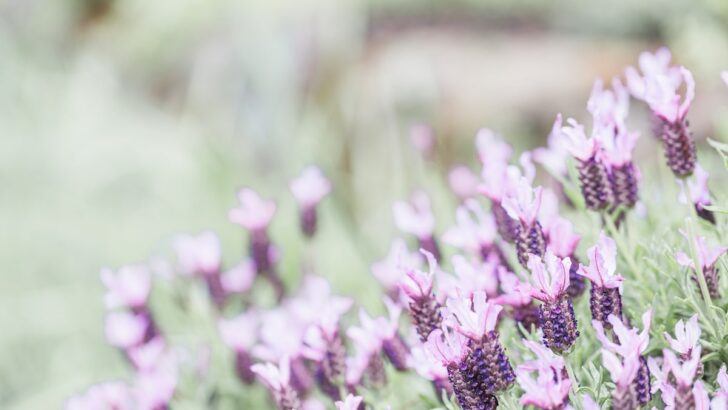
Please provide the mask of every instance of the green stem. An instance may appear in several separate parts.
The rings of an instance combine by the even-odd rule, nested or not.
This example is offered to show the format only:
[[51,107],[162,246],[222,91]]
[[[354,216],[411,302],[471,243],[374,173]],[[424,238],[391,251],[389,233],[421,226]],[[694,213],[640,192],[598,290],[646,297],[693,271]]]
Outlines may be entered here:
[[[625,238],[616,228],[612,219],[608,216],[604,218],[607,229],[614,240],[620,253],[634,274],[640,285],[644,285],[646,283],[643,271],[637,264],[633,253],[625,242]],[[648,286],[646,289],[653,293]]]

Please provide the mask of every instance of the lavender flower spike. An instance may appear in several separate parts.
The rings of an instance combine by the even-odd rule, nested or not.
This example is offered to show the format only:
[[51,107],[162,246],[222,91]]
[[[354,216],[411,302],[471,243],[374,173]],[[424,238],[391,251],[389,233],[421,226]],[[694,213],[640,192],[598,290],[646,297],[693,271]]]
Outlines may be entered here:
[[477,378],[473,376],[471,369],[466,360],[469,353],[468,338],[449,328],[433,330],[424,346],[431,355],[441,362],[447,371],[448,379],[460,407],[464,410],[477,410],[496,409],[498,400],[491,394],[481,395],[482,390]]
[[643,328],[642,332],[638,332],[636,328],[627,328],[619,317],[611,315],[607,318],[619,343],[614,342],[606,335],[601,322],[595,320],[591,321],[597,337],[604,347],[602,351],[604,364],[610,372],[617,387],[613,395],[614,409],[632,409],[648,403],[651,399],[650,371],[646,360],[642,355],[646,349],[649,341],[649,331],[652,314],[651,310],[647,310],[642,316]]
[[475,292],[472,297],[448,299],[446,309],[449,314],[446,322],[451,325],[461,334],[470,339],[467,345],[468,351],[459,366],[472,391],[476,392],[478,396],[485,397],[507,389],[515,380],[515,375],[504,349],[500,342],[496,328],[498,316],[502,309],[500,305],[488,301],[484,292]]
[[575,233],[571,222],[564,218],[557,217],[549,224],[547,239],[548,244],[547,249],[549,249],[557,256],[564,259],[568,259],[572,262],[569,272],[569,282],[568,295],[573,298],[579,296],[583,293],[585,286],[583,277],[577,273],[581,265],[575,254],[576,248],[581,240],[581,236]]
[[715,214],[705,207],[712,205],[710,193],[708,185],[709,174],[700,164],[696,164],[694,172],[692,176],[685,180],[685,184],[680,184],[683,191],[680,197],[681,203],[688,203],[690,200],[698,216],[704,220],[714,225],[716,224]]
[[257,336],[259,321],[257,312],[249,311],[229,320],[220,320],[218,323],[218,329],[223,342],[235,352],[236,373],[243,383],[250,384],[254,382],[255,377],[250,368],[253,363],[251,355],[252,349],[257,341]]
[[528,178],[522,176],[519,180],[515,193],[509,195],[503,200],[502,205],[510,217],[519,221],[520,224],[517,230],[516,243],[516,247],[518,259],[522,266],[527,267],[529,254],[533,254],[539,256],[543,256],[546,247],[545,238],[542,227],[537,218],[540,209],[542,196],[542,187],[532,188]]
[[270,363],[252,365],[251,369],[262,381],[269,389],[279,410],[296,410],[300,409],[300,400],[296,392],[290,384],[290,361],[288,357],[284,355],[277,366]]
[[[700,236],[696,236],[694,240],[694,245],[697,250],[697,258],[702,270],[710,296],[715,299],[720,297],[719,280],[719,270],[715,265],[720,257],[728,251],[728,246],[723,246],[713,249],[709,248],[704,237]],[[694,272],[693,280],[698,284],[697,272],[692,258],[683,252],[676,252],[676,260],[680,265],[692,268]]]
[[318,167],[310,166],[305,168],[300,176],[292,180],[289,184],[290,189],[299,207],[301,228],[305,236],[310,238],[315,234],[318,223],[317,220],[317,205],[331,190],[331,184]]
[[535,255],[530,255],[528,266],[535,284],[534,288],[531,293],[534,298],[542,301],[539,312],[540,326],[543,331],[543,343],[555,352],[561,353],[571,348],[579,334],[572,302],[566,293],[569,285],[569,272],[571,263],[570,259],[560,259],[551,252],[547,252],[543,259]]
[[429,273],[424,272],[410,267],[404,268],[405,274],[399,285],[401,290],[408,298],[408,307],[416,328],[418,334],[423,342],[427,340],[430,332],[439,327],[442,321],[442,317],[440,311],[440,305],[435,298],[432,292],[433,280],[434,273],[438,268],[437,263],[433,255],[425,250],[421,250],[428,260],[429,268]]
[[[548,349],[537,343],[527,340],[523,343],[536,354],[537,359],[520,365],[517,370],[517,380],[525,392],[521,399],[521,404],[534,406],[543,410],[558,410],[565,409],[568,404],[568,395],[572,384],[568,376],[563,358],[555,355]],[[536,380],[531,376],[534,371],[538,374]]]
[[614,241],[601,232],[597,243],[592,247],[588,249],[587,254],[590,262],[589,266],[581,266],[578,273],[591,281],[590,305],[592,314],[592,319],[600,322],[607,328],[612,327],[606,319],[611,315],[622,318],[622,301],[620,288],[623,280],[622,276],[616,274],[616,245]]
[[[660,121],[661,137],[665,150],[665,154],[668,165],[675,175],[682,178],[691,175],[697,162],[695,144],[686,116],[694,97],[695,89],[695,84],[692,74],[685,67],[679,67],[679,76],[669,76],[662,73],[653,73],[645,72],[642,81],[644,88],[644,100],[648,104],[654,115]],[[686,86],[686,92],[684,98],[679,95],[678,90],[683,82]]]
[[594,137],[587,138],[583,126],[572,119],[567,120],[568,125],[562,128],[562,132],[568,139],[567,147],[578,162],[578,168],[581,190],[587,208],[598,211],[606,209],[613,203],[613,195],[608,171],[602,155],[599,141]]

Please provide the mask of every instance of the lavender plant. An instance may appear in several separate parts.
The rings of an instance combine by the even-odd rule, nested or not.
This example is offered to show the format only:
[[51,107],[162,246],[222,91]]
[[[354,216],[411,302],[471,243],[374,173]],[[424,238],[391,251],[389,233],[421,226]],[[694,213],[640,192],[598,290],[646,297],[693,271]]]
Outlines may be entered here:
[[[627,87],[617,78],[609,90],[598,80],[586,105],[593,122],[590,136],[579,122],[557,116],[547,144],[512,161],[513,149],[491,130],[480,130],[475,141],[481,175],[460,164],[447,175],[456,212],[455,223],[436,235],[442,220],[424,190],[393,206],[395,226],[415,244],[397,237],[385,258],[372,264],[371,273],[381,284],[380,311],[359,309],[358,319],[351,314],[356,298],[335,295],[327,279],[310,273],[316,265],[308,262],[298,287],[281,279],[291,277],[280,262],[287,249],[279,249],[268,228],[277,210],[276,203],[245,187],[239,194],[240,206],[229,211],[230,220],[248,231],[248,256],[226,268],[219,239],[212,232],[178,237],[174,242],[175,258],[165,276],[156,265],[130,265],[100,273],[106,289],[106,334],[109,344],[117,348],[134,371],[131,380],[101,383],[67,400],[66,409],[260,408],[297,409],[457,409],[470,410],[532,408],[548,410],[612,408],[618,410],[649,408],[724,409],[728,405],[726,280],[721,277],[725,222],[720,215],[728,211],[708,189],[707,165],[697,164],[696,147],[686,117],[695,93],[692,76],[686,68],[670,66],[668,50],[640,56],[641,73],[630,67],[625,72]],[[334,188],[318,168],[308,168],[289,185],[297,203],[302,240],[314,241],[327,214],[319,212],[319,203]],[[630,94],[650,107],[654,129],[664,146],[669,170],[677,177],[677,184],[660,184],[652,161],[635,155],[636,144],[651,145],[628,127]],[[176,318],[159,314],[154,301],[170,292],[180,311],[202,310],[201,320],[217,332],[203,354],[174,332]],[[416,139],[430,157],[435,146],[429,131]],[[532,159],[548,172],[539,176]],[[677,93],[682,83],[688,87],[684,98]],[[724,156],[728,147],[713,143]],[[676,204],[665,209],[664,200]],[[633,325],[641,317],[641,330]]]

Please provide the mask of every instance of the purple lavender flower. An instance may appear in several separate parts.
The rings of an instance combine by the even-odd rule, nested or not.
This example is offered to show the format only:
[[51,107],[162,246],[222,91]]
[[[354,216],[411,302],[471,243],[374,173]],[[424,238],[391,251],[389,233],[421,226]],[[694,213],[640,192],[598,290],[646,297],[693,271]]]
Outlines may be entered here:
[[498,246],[496,242],[497,229],[494,217],[485,213],[480,204],[476,200],[468,199],[456,210],[456,224],[446,231],[442,237],[443,241],[452,246],[466,251],[470,254],[479,256],[484,261],[493,259],[499,263],[507,263],[502,251]]
[[393,211],[395,223],[398,229],[403,232],[416,236],[419,242],[419,247],[431,253],[437,261],[441,258],[439,247],[434,235],[435,221],[432,211],[429,197],[422,191],[417,191],[412,196],[410,202],[398,201],[393,204]]
[[222,263],[221,248],[219,238],[212,231],[206,231],[196,236],[190,235],[180,235],[175,238],[173,245],[177,255],[177,259],[180,271],[186,275],[198,275],[202,277],[207,285],[210,296],[215,304],[219,307],[223,305],[226,297],[226,293],[221,282],[220,272]]
[[344,384],[346,375],[346,350],[339,331],[340,312],[326,312],[319,322],[309,328],[304,337],[305,345],[303,351],[303,355],[310,360],[314,361],[316,367],[314,372],[316,380],[321,390],[335,400],[341,399],[341,388]]
[[104,300],[107,308],[127,307],[133,310],[139,310],[144,308],[147,303],[151,289],[151,277],[146,266],[140,265],[128,265],[120,268],[116,274],[111,270],[106,268],[101,271],[100,277],[107,290]]
[[562,132],[568,139],[567,147],[578,162],[578,171],[582,194],[587,208],[598,211],[608,209],[613,204],[613,196],[608,169],[604,161],[599,141],[595,137],[586,138],[584,127],[572,119],[567,120],[568,126],[563,127]]
[[[674,68],[669,66],[669,51],[660,50],[654,57],[648,58],[656,64],[644,65],[642,55],[640,61],[643,71],[642,76],[633,68],[629,67],[626,73],[630,88],[635,97],[642,99],[648,104],[654,116],[658,119],[661,126],[657,127],[663,143],[668,166],[677,177],[683,178],[692,174],[697,162],[695,144],[686,116],[694,97],[695,89],[695,83],[692,74],[684,67]],[[684,82],[686,89],[685,96],[681,97],[678,90]],[[646,55],[644,61],[648,60]]]
[[[568,376],[563,358],[552,353],[552,351],[535,342],[525,340],[524,344],[536,354],[537,359],[520,365],[516,371],[518,383],[525,392],[520,401],[525,406],[534,406],[543,410],[558,410],[565,409],[568,404],[568,395],[572,384]],[[538,374],[536,380],[531,376],[534,371]]]
[[431,333],[425,345],[428,352],[438,359],[446,369],[449,381],[459,405],[465,410],[473,410],[496,409],[498,402],[494,395],[482,392],[482,386],[474,372],[466,362],[469,351],[468,344],[470,340],[458,332],[449,328],[437,329]]
[[298,410],[300,407],[300,400],[295,390],[291,385],[290,381],[291,371],[289,358],[285,355],[280,361],[277,366],[271,363],[252,365],[251,369],[262,381],[269,389],[279,410]]
[[607,328],[611,327],[607,319],[611,314],[622,319],[622,303],[620,287],[623,280],[622,276],[616,274],[616,243],[602,232],[597,243],[592,247],[588,249],[587,253],[590,263],[589,267],[582,265],[578,273],[591,281],[590,306],[592,314],[592,319],[598,321]]
[[535,286],[531,293],[533,297],[542,302],[539,312],[540,326],[543,332],[543,343],[555,352],[561,353],[570,349],[578,337],[579,333],[571,299],[568,297],[567,290],[569,286],[569,272],[571,263],[569,259],[560,259],[550,251],[545,254],[543,259],[535,255],[530,255],[528,267],[532,275]]
[[432,254],[424,250],[420,251],[425,255],[428,260],[429,268],[429,274],[413,268],[404,268],[405,276],[400,283],[400,289],[409,298],[408,305],[409,311],[421,341],[426,341],[430,333],[435,329],[439,327],[442,321],[442,317],[440,311],[440,305],[434,297],[432,290],[434,273],[438,269],[437,262]]
[[483,182],[479,188],[480,192],[490,199],[491,203],[491,211],[494,217],[498,232],[502,239],[509,243],[514,243],[517,235],[518,220],[510,217],[502,205],[502,201],[510,192],[514,190],[521,175],[520,171],[515,167],[508,166],[507,160],[497,159],[490,162],[484,162],[481,174]]
[[682,181],[678,181],[682,189],[680,199],[682,203],[687,203],[689,198],[698,216],[704,220],[714,225],[717,223],[713,212],[706,208],[712,204],[708,184],[709,175],[700,164],[696,164],[693,175],[685,180],[683,185]]
[[551,250],[555,255],[563,259],[569,259],[571,263],[569,274],[569,286],[567,291],[568,295],[572,298],[579,296],[583,293],[585,286],[583,277],[577,274],[581,264],[575,255],[575,251],[582,237],[575,233],[571,222],[561,217],[556,217],[550,224],[548,228],[547,241],[548,243],[547,248]]
[[529,285],[521,282],[516,275],[501,268],[498,275],[500,282],[502,294],[493,299],[494,302],[505,306],[510,316],[527,330],[538,327],[539,325],[539,307],[535,304],[531,295],[531,289]]
[[502,205],[510,217],[519,221],[520,224],[517,230],[516,243],[516,247],[518,259],[522,266],[526,267],[528,262],[529,255],[543,256],[546,246],[544,233],[541,225],[537,218],[540,209],[542,197],[542,188],[540,187],[533,189],[527,177],[521,177],[516,188],[515,192],[509,195],[503,200]]
[[649,342],[649,331],[652,313],[649,309],[642,315],[643,329],[641,333],[635,328],[627,328],[619,317],[611,314],[607,319],[611,326],[618,342],[612,341],[606,334],[601,322],[594,320],[592,322],[597,338],[603,344],[602,354],[604,366],[609,370],[616,387],[613,396],[613,404],[615,409],[633,409],[647,404],[651,399],[650,371],[643,354]]
[[[711,250],[706,243],[705,238],[701,236],[695,236],[693,245],[697,251],[697,258],[702,270],[710,296],[715,299],[720,298],[719,279],[719,270],[715,265],[720,257],[728,251],[728,246],[722,246]],[[698,284],[697,271],[693,259],[683,252],[678,252],[676,255],[677,262],[683,266],[690,267],[694,271],[693,280]]]
[[218,323],[218,329],[223,342],[235,352],[236,373],[243,383],[250,384],[254,382],[255,376],[249,367],[253,364],[251,353],[252,349],[257,341],[257,336],[259,324],[259,318],[257,312],[249,311],[229,320],[220,320]]
[[335,404],[338,410],[359,410],[362,404],[363,398],[359,396],[355,396],[350,394],[342,401],[337,401]]
[[395,239],[390,246],[388,255],[383,259],[371,265],[371,272],[380,283],[390,298],[396,301],[401,301],[399,284],[405,275],[405,267],[416,269],[420,267],[423,258],[421,254],[415,251],[410,252],[404,240],[400,239]]
[[249,249],[258,273],[264,275],[270,282],[280,300],[285,293],[285,288],[275,269],[276,250],[272,245],[268,236],[267,230],[276,210],[275,202],[264,199],[254,190],[247,188],[242,188],[237,195],[241,206],[230,210],[228,216],[231,222],[240,225],[249,232]]
[[455,328],[461,334],[469,339],[467,343],[468,351],[458,365],[461,373],[472,391],[480,397],[486,397],[509,387],[515,380],[515,375],[495,330],[499,313],[503,306],[488,301],[484,292],[477,292],[470,298],[449,298],[446,307],[448,313],[447,322]]
[[300,176],[292,180],[289,185],[299,207],[301,228],[306,237],[311,238],[315,234],[317,226],[317,205],[331,190],[331,184],[322,173],[320,169],[314,166],[310,166],[305,168]]

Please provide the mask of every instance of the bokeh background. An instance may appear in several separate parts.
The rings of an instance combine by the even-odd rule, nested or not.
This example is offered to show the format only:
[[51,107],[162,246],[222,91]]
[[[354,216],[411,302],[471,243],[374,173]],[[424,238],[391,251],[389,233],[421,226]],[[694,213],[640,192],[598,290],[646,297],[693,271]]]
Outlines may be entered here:
[[[283,275],[292,287],[300,278],[298,260],[303,247],[287,182],[309,163],[319,164],[335,184],[335,193],[322,204],[322,230],[315,243],[316,271],[330,278],[336,291],[353,296],[366,305],[377,298],[377,285],[367,270],[370,263],[384,255],[393,234],[390,203],[421,186],[434,196],[436,213],[450,216],[453,205],[444,194],[446,170],[455,163],[474,163],[473,135],[483,125],[498,131],[520,149],[543,144],[556,112],[583,119],[587,96],[595,77],[608,80],[637,59],[639,52],[667,44],[679,62],[694,71],[699,91],[691,117],[697,137],[724,137],[728,92],[717,74],[728,67],[728,2],[721,0],[512,1],[316,0],[0,0],[0,404],[0,409],[57,409],[66,397],[94,382],[123,378],[130,373],[120,355],[103,341],[103,290],[98,278],[99,268],[167,257],[172,236],[212,228],[223,238],[227,262],[233,263],[243,255],[244,234],[225,217],[240,186],[251,186],[278,200],[280,209],[271,234],[283,250]],[[437,139],[437,156],[425,160],[410,144],[410,131],[415,124],[431,125]]]

